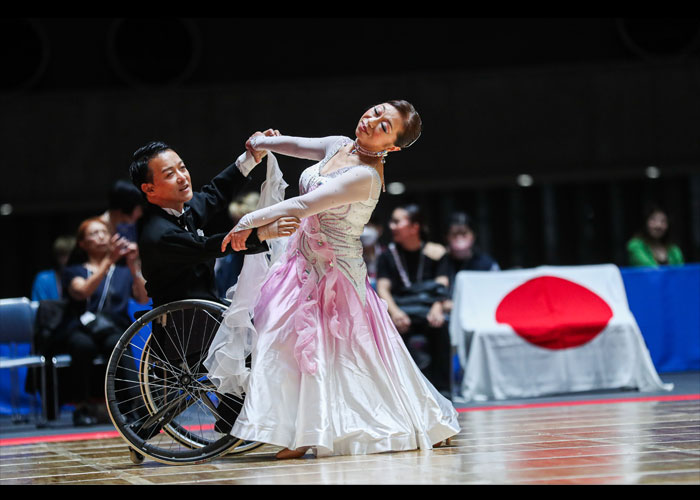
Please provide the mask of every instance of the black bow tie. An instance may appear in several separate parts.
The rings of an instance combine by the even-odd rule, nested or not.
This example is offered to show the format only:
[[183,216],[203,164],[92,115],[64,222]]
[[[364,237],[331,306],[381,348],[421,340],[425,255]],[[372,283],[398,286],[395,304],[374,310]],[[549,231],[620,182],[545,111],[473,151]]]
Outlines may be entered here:
[[183,228],[186,229],[188,229],[187,225],[186,214],[184,214],[176,218],[177,223]]

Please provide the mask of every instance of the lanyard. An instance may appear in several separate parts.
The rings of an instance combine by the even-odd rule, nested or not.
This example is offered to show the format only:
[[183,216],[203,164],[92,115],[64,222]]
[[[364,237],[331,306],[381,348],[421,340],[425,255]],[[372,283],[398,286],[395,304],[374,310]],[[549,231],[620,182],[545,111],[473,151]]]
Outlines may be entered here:
[[[105,284],[103,288],[102,295],[98,304],[97,312],[101,311],[104,305],[109,289],[111,279],[115,266],[111,265],[106,278]],[[89,279],[91,271],[87,268],[87,275]]]
[[[396,245],[393,242],[389,244],[389,248],[394,258],[398,270],[405,287],[408,288],[412,285],[398,252]],[[416,276],[416,282],[421,282],[423,274],[425,257],[423,250],[424,248],[424,243],[422,243],[420,249],[420,253],[417,273]]]

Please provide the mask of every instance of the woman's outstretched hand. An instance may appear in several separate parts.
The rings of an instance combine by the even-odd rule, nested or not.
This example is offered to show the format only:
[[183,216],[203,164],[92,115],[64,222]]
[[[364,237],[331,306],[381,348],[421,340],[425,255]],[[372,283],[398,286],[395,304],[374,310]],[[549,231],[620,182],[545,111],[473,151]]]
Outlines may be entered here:
[[282,237],[291,236],[299,228],[300,220],[295,217],[282,217],[275,221],[262,227],[258,228],[258,237],[260,241],[263,241]]

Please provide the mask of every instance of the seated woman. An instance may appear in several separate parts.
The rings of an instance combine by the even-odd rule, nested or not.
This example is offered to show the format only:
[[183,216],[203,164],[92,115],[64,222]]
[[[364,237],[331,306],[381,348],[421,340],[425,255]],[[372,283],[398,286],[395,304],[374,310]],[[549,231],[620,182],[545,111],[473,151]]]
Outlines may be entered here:
[[[71,260],[75,262],[64,269],[62,280],[65,295],[68,300],[64,319],[52,342],[53,352],[64,352],[71,355],[71,386],[76,407],[73,417],[74,425],[91,425],[97,421],[90,409],[90,402],[93,361],[99,354],[108,358],[121,335],[131,322],[127,309],[131,297],[141,304],[149,301],[145,286],[145,281],[141,274],[137,246],[117,234],[112,236],[109,228],[100,218],[91,218],[81,223],[77,233],[76,248]],[[122,259],[126,265],[117,265]]]
[[665,211],[657,206],[651,206],[646,211],[641,229],[627,244],[629,266],[640,266],[657,267],[661,265],[681,265],[685,262],[680,248],[671,240],[668,217]]

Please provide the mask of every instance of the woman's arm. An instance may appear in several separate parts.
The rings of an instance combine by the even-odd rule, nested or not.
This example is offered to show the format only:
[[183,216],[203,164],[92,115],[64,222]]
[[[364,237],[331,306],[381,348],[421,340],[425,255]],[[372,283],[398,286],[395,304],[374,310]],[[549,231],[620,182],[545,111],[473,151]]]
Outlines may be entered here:
[[78,277],[73,278],[69,283],[67,291],[70,296],[78,301],[87,300],[97,289],[99,285],[105,277],[111,266],[117,262],[129,252],[129,241],[118,235],[114,235],[111,240],[111,251],[97,264],[97,269],[86,278]]
[[[319,138],[308,138],[280,135],[274,136],[270,136],[257,132],[246,143],[246,147],[248,151],[254,154],[264,150],[289,156],[318,161],[322,160],[326,155],[330,148],[343,138],[340,136],[331,136]],[[267,130],[265,134],[277,131]]]
[[138,251],[138,248],[136,244],[131,244],[129,253],[126,256],[126,261],[132,277],[132,297],[140,304],[145,304],[149,302],[149,298],[145,286],[146,282],[141,271],[141,264]]
[[87,300],[96,290],[99,285],[105,277],[112,263],[108,259],[104,259],[100,263],[94,273],[89,274],[88,278],[83,278],[79,276],[74,277],[70,282],[67,289],[67,292],[74,300],[79,301]]
[[376,175],[367,168],[363,167],[356,167],[328,180],[317,188],[303,195],[285,200],[276,204],[252,212],[243,217],[225,238],[222,244],[224,249],[230,241],[234,250],[245,250],[244,239],[248,230],[268,224],[284,216],[289,216],[301,219],[335,207],[361,201],[367,201],[371,195]]

